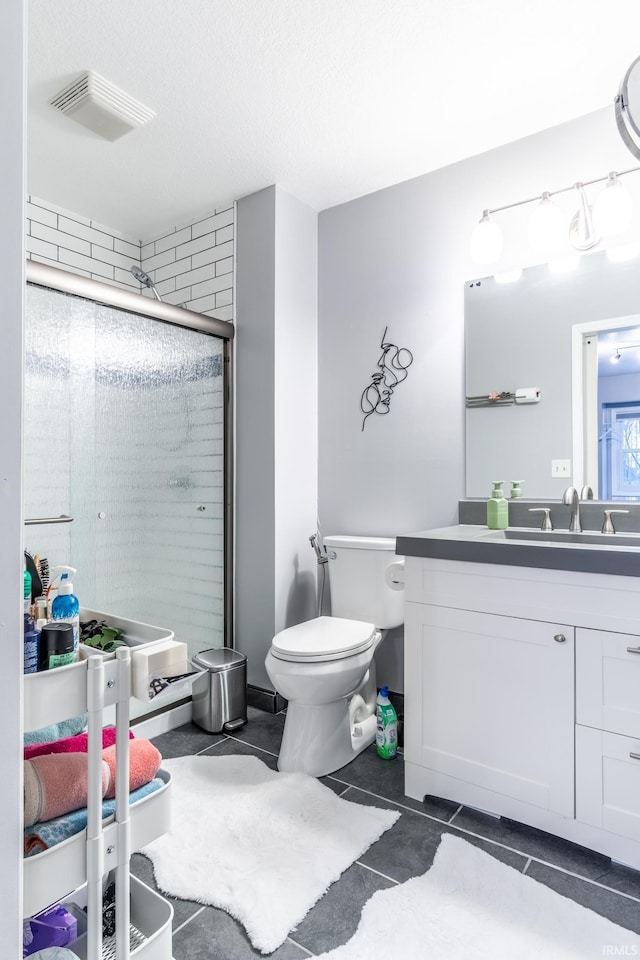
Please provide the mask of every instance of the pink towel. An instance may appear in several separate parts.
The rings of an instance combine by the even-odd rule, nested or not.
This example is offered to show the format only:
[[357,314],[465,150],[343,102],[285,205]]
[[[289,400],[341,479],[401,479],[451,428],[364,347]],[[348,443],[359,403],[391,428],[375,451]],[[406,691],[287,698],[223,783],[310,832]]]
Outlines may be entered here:
[[[24,761],[24,827],[38,822],[46,821],[86,806],[87,800],[87,753],[64,753],[40,756]],[[130,744],[130,766],[129,791],[134,790],[153,779],[160,765],[161,756],[156,747],[147,740],[135,738]],[[115,745],[103,750],[101,770],[102,782],[101,787],[102,797],[110,798],[115,796]]]
[[[88,737],[87,733],[81,733],[74,736],[48,742],[24,746],[24,759],[27,760],[37,756],[55,753],[66,753],[87,752],[87,745]],[[102,728],[102,745],[103,749],[115,744],[115,726]],[[133,732],[129,730],[129,739],[135,738]]]

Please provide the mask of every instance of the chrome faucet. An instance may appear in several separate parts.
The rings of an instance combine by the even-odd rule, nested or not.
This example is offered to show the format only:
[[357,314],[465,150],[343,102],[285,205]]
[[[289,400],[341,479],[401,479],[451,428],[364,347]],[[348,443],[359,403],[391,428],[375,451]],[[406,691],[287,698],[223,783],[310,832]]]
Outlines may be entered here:
[[564,492],[562,498],[562,504],[571,506],[571,515],[569,529],[570,532],[582,532],[582,525],[580,511],[580,498],[577,489],[571,485]]

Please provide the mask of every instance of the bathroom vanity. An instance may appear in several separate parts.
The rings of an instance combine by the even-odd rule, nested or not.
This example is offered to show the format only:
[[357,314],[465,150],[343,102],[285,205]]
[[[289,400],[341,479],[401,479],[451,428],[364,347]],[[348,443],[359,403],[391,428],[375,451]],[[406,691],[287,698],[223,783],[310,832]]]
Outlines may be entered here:
[[490,531],[481,525],[462,525],[398,537],[396,551],[406,557],[405,666],[405,794],[417,800],[431,794],[525,823],[586,846],[640,870],[640,538],[626,537],[624,544],[591,536],[564,537],[527,530]]

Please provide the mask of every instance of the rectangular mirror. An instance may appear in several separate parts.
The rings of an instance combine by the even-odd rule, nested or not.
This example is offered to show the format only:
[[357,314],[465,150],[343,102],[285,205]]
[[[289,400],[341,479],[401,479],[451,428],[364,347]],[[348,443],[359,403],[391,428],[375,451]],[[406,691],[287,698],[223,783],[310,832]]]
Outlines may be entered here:
[[[491,495],[491,481],[503,479],[507,496],[511,480],[521,480],[523,496],[529,499],[559,499],[567,486],[590,482],[599,499],[640,499],[640,434],[635,440],[640,419],[631,412],[640,406],[640,289],[640,260],[613,261],[605,251],[581,256],[571,272],[553,272],[547,263],[530,267],[514,282],[504,283],[492,276],[465,283],[465,329],[466,397],[472,398],[536,387],[540,392],[540,402],[475,405],[466,408],[466,496],[485,498]],[[610,363],[618,351],[620,362]]]

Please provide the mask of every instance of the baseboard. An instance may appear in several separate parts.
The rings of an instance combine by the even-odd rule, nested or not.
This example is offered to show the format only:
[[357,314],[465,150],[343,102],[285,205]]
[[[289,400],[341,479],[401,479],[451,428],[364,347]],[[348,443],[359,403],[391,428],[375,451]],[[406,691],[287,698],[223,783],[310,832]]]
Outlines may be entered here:
[[254,685],[248,684],[247,689],[247,705],[274,714],[283,710],[287,706],[287,701],[280,695],[275,692]]
[[132,722],[131,726],[136,736],[148,739],[158,736],[191,721],[192,717],[192,711],[191,698],[187,701],[179,704],[171,708],[157,713],[149,717],[144,717]]

